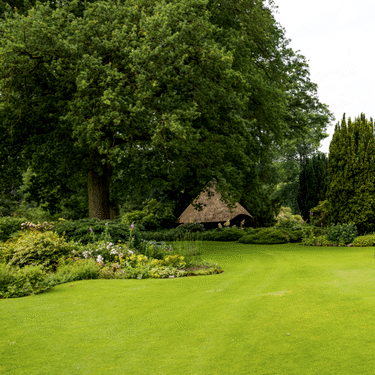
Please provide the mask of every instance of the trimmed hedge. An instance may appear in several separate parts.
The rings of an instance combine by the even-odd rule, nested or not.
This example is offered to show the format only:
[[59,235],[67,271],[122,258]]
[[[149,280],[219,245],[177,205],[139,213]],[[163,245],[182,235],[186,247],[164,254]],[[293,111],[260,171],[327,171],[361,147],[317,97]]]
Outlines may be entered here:
[[289,242],[290,236],[284,231],[278,229],[270,228],[261,228],[257,230],[254,230],[252,234],[245,235],[238,240],[238,242],[246,244],[281,244]]

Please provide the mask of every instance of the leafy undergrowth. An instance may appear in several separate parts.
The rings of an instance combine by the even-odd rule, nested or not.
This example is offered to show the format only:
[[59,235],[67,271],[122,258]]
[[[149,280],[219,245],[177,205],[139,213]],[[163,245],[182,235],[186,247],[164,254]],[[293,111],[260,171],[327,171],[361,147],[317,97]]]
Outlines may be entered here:
[[51,231],[29,230],[16,237],[0,245],[0,298],[6,298],[21,297],[33,294],[39,294],[60,284],[79,280],[98,279],[123,279],[172,278],[218,274],[224,272],[217,263],[201,259],[199,248],[195,242],[180,242],[174,245],[168,245],[164,243],[144,242],[138,239],[136,231],[133,226],[131,242],[115,244],[104,240],[84,245],[74,242],[66,242],[64,238]]

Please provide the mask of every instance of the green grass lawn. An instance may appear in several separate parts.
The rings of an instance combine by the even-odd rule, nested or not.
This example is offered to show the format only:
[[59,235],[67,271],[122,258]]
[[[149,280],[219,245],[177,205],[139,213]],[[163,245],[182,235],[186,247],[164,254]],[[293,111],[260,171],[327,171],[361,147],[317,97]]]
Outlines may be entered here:
[[374,248],[339,248],[305,247],[298,245],[244,245],[236,243],[211,243],[203,243],[205,258],[218,261],[225,271],[221,275],[158,280],[100,280],[82,281],[61,285],[44,294],[16,299],[0,300],[0,374],[191,374],[373,374],[375,370],[375,269]]

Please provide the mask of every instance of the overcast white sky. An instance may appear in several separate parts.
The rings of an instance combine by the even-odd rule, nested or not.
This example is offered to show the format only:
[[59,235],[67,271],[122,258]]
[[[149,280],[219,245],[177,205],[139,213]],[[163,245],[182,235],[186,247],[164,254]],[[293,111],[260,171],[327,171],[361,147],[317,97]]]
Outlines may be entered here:
[[328,129],[330,137],[322,142],[320,150],[327,153],[334,128],[334,124],[341,120],[345,112],[347,117],[358,117],[363,111],[367,118],[371,117],[375,118],[375,53],[374,49],[375,39],[375,0],[274,0],[279,8],[275,18],[286,31],[286,37],[291,40],[290,45],[294,51],[299,50],[301,54],[305,56],[309,62],[311,77],[311,81],[318,84],[318,92],[320,101],[328,105],[336,119]]

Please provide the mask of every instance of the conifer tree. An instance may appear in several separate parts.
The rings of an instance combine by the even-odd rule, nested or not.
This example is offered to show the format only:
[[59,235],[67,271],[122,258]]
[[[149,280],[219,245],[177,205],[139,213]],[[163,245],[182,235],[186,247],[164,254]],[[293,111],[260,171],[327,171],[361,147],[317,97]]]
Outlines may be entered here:
[[349,117],[347,125],[344,115],[341,125],[337,124],[333,138],[330,145],[330,150],[328,166],[329,183],[327,193],[327,198],[330,204],[330,221],[332,224],[352,222],[356,224],[361,233],[375,228],[375,202],[374,198],[375,190],[375,145],[373,119],[367,120],[364,114],[362,114],[352,122]]
[[318,154],[306,159],[302,164],[299,179],[299,184],[300,186],[298,194],[298,202],[303,220],[308,220],[311,209],[318,205],[319,201],[323,201],[325,197],[327,182],[327,159],[325,154]]

